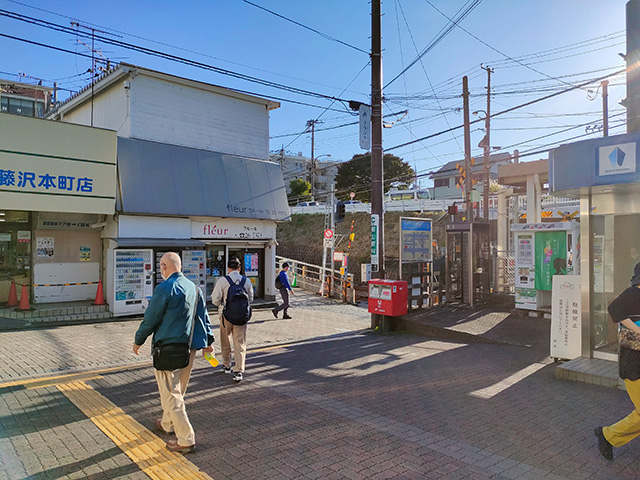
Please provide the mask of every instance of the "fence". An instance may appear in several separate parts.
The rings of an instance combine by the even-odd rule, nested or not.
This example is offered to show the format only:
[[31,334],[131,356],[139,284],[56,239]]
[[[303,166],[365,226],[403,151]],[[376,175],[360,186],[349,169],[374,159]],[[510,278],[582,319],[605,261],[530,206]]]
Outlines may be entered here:
[[276,256],[277,265],[281,265],[285,261],[290,263],[289,278],[292,285],[314,293],[318,293],[322,292],[322,296],[327,296],[339,299],[346,303],[351,303],[356,304],[356,293],[353,282],[353,275],[349,274],[345,277],[341,276],[339,271],[324,268],[325,282],[321,289],[322,272],[323,268],[320,266],[294,260],[280,256]]
[[495,276],[494,285],[494,291],[515,294],[515,257],[513,252],[507,251],[501,251],[495,250],[493,258],[495,262],[494,267]]

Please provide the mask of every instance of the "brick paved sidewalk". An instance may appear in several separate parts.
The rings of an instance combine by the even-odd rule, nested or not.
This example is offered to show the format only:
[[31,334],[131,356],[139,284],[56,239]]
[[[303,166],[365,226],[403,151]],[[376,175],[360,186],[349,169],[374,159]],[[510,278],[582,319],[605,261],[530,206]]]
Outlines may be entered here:
[[[551,368],[533,349],[506,345],[466,344],[407,335],[379,335],[368,333],[300,343],[249,353],[246,380],[235,385],[228,376],[201,363],[196,367],[187,395],[187,408],[197,435],[198,451],[184,458],[214,479],[432,479],[640,479],[640,445],[637,441],[617,450],[614,462],[606,462],[596,450],[593,426],[619,419],[633,408],[623,392],[592,385],[556,381]],[[140,466],[120,452],[135,448],[135,440],[117,447],[78,411],[58,388],[44,387],[34,390],[0,389],[0,461],[9,466],[3,478],[140,478]],[[150,431],[161,407],[150,367],[109,374],[84,382]]]
[[[137,357],[130,351],[141,317],[124,321],[18,331],[0,332],[0,382],[46,375],[148,363],[150,359],[150,338],[141,350],[141,355]],[[269,310],[255,311],[247,332],[249,348],[298,341],[321,336],[340,334],[365,329],[370,326],[370,317],[365,309],[328,300],[298,290],[296,296],[292,299],[291,320],[275,319]],[[210,314],[216,338],[216,352],[219,353],[219,341],[217,337],[218,319],[217,314]]]

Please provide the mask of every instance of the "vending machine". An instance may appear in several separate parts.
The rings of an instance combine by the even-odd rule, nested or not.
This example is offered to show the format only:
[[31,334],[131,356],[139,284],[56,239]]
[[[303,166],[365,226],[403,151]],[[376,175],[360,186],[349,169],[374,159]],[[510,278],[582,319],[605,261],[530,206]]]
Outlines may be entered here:
[[550,309],[552,301],[552,278],[556,275],[579,275],[580,235],[580,224],[576,222],[547,222],[549,223],[517,224],[512,226],[515,245],[515,288],[516,292],[515,303],[516,308],[530,310]]
[[198,250],[184,250],[182,253],[182,272],[185,277],[192,281],[195,285],[199,287],[206,302],[206,252]]
[[149,249],[117,249],[109,251],[108,260],[109,270],[113,280],[109,294],[111,310],[115,316],[142,314],[145,311],[153,292],[153,251]]

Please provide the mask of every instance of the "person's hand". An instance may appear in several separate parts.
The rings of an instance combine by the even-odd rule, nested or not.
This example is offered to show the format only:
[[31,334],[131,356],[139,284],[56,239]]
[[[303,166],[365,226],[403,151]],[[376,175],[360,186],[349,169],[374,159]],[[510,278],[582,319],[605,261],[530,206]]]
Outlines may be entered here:
[[213,357],[214,353],[214,348],[213,344],[212,344],[202,350],[203,359],[205,357],[206,353],[210,353]]
[[139,355],[139,350],[141,346],[134,343],[133,346],[133,352],[135,355]]
[[293,290],[292,288],[290,291],[290,292],[292,295],[296,295],[295,294]]

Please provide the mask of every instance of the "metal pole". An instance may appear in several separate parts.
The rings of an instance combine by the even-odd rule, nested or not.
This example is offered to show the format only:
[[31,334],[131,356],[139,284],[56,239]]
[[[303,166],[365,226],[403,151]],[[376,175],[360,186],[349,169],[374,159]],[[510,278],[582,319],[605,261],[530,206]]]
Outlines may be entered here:
[[307,122],[311,129],[311,176],[310,174],[311,180],[311,190],[312,200],[315,200],[315,169],[316,171],[315,160],[314,148],[315,142],[315,120],[311,120]]
[[481,67],[487,71],[487,100],[485,124],[486,134],[485,139],[483,164],[484,174],[483,203],[483,218],[488,221],[489,219],[489,196],[490,174],[490,109],[491,87],[491,75],[493,69],[481,65]]
[[609,81],[605,80],[601,82],[602,88],[603,110],[603,136],[606,137],[608,136],[608,82]]
[[464,187],[467,222],[471,223],[473,220],[473,213],[470,192],[471,194],[472,174],[471,154],[470,131],[469,103],[468,76],[463,76],[463,104],[464,126],[464,137],[465,159],[465,182]]

